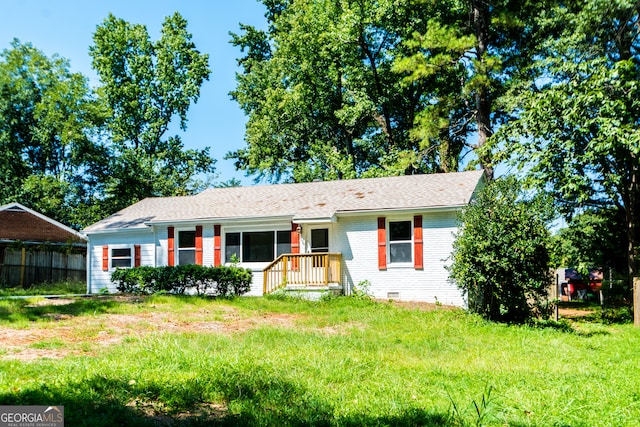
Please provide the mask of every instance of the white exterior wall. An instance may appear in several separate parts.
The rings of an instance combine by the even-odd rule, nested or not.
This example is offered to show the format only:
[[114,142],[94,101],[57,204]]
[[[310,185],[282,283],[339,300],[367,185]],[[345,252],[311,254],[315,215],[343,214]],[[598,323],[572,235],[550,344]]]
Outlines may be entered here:
[[[456,227],[456,212],[443,212],[423,213],[423,270],[416,270],[413,265],[395,266],[390,263],[387,253],[387,270],[379,270],[378,263],[377,219],[384,215],[378,214],[358,216],[340,216],[336,222],[321,224],[304,224],[300,244],[302,254],[309,251],[309,233],[312,228],[329,228],[329,251],[342,253],[342,279],[345,293],[350,294],[359,283],[366,281],[370,283],[369,291],[377,298],[386,299],[392,297],[400,300],[434,302],[450,305],[464,306],[465,302],[459,290],[449,279],[445,264],[451,253]],[[168,265],[168,228],[163,226],[140,231],[91,235],[89,240],[88,275],[89,292],[96,293],[105,288],[116,293],[115,285],[109,280],[112,270],[102,271],[102,245],[141,245],[141,265],[158,266]],[[271,223],[265,221],[260,224],[253,223],[222,225],[221,257],[224,264],[225,232],[281,230],[290,229],[290,223],[280,221]],[[203,265],[212,267],[214,256],[214,224],[203,224]],[[269,263],[251,263],[239,265],[253,271],[252,287],[247,296],[261,296],[263,292],[263,270]],[[396,221],[413,220],[414,213],[393,213],[385,216],[387,220]],[[176,232],[181,229],[195,229],[188,227],[176,227]]]
[[[377,218],[384,215],[356,217],[340,217],[334,234],[338,239],[343,261],[343,283],[345,292],[349,293],[362,282],[366,281],[370,283],[369,291],[376,298],[386,299],[396,292],[397,299],[411,301],[439,302],[443,304],[461,306],[465,305],[461,292],[448,278],[448,271],[444,268],[451,253],[456,229],[456,212],[423,213],[423,256],[424,268],[418,271],[412,266],[403,266],[397,267],[390,263],[387,253],[387,270],[379,270],[378,262]],[[387,221],[413,220],[413,213],[386,215]]]
[[[280,221],[272,223],[263,222],[259,225],[249,222],[245,224],[221,224],[221,261],[225,265],[225,232],[254,231],[287,230],[290,228],[290,223]],[[252,270],[253,278],[250,291],[243,295],[250,296],[263,296],[263,281],[264,279],[263,270],[269,263],[242,263],[238,266]],[[155,240],[156,250],[156,266],[164,266],[168,265],[168,226],[157,227]],[[213,266],[214,262],[214,224],[210,223],[202,223],[203,231],[203,266]],[[183,227],[175,226],[176,237],[179,230],[195,229],[195,225]]]
[[123,233],[117,233],[90,235],[89,238],[87,264],[87,293],[97,293],[104,289],[108,289],[111,292],[117,292],[116,285],[111,282],[111,274],[115,269],[111,268],[111,260],[109,257],[109,269],[103,272],[102,265],[103,245],[109,245],[109,255],[111,258],[111,248],[118,248],[131,247],[132,262],[133,264],[134,249],[134,245],[140,245],[141,249],[141,266],[155,266],[155,251],[154,233],[150,229]]

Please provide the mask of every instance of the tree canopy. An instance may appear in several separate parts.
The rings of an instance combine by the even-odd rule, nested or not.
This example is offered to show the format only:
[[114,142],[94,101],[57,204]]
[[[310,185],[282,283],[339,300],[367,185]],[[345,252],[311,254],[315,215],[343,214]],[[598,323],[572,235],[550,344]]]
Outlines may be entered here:
[[[227,155],[237,160],[237,166],[250,174],[276,181],[282,178],[297,181],[351,177],[458,171],[461,154],[484,144],[505,112],[497,110],[495,101],[530,56],[538,27],[533,18],[541,2],[503,1],[449,0],[434,2],[416,2],[408,0],[360,1],[340,0],[266,0],[268,29],[264,31],[241,24],[242,34],[233,34],[232,42],[245,53],[238,61],[243,71],[237,75],[238,85],[232,95],[248,116],[245,147]],[[492,174],[489,159],[480,158],[488,174]]]
[[182,131],[186,129],[188,108],[199,99],[201,85],[209,77],[208,56],[199,52],[192,41],[185,18],[176,13],[165,19],[159,40],[151,42],[145,26],[130,23],[110,15],[96,30],[90,52],[101,83],[96,89],[90,88],[86,76],[71,72],[68,61],[56,55],[48,57],[30,44],[14,40],[10,48],[0,52],[0,163],[0,204],[17,201],[75,228],[81,228],[145,197],[190,194],[200,189],[204,184],[199,177],[213,173],[215,160],[209,155],[209,149],[187,150],[178,135],[169,135],[176,121]]
[[586,2],[564,2],[541,15],[540,22],[552,36],[542,40],[540,55],[522,73],[530,76],[501,99],[505,108],[514,112],[514,120],[501,127],[493,146],[498,148],[495,160],[508,160],[522,170],[531,184],[552,194],[567,215],[589,208],[614,208],[624,213],[628,244],[628,269],[630,277],[637,273],[637,247],[639,239],[640,197],[640,86],[638,82],[640,75],[640,3],[633,1],[611,1],[591,0]]
[[400,74],[393,70],[394,59],[409,52],[403,43],[417,29],[423,28],[431,5],[424,3],[411,5],[404,1],[302,1],[266,1],[269,30],[264,31],[248,26],[241,26],[242,34],[233,34],[233,43],[246,54],[238,61],[244,71],[237,76],[238,84],[232,95],[248,116],[246,135],[247,147],[228,155],[237,160],[237,166],[252,174],[275,181],[282,179],[302,181],[434,171],[427,147],[422,147],[410,132],[416,115],[428,102],[420,83],[402,83]]
[[14,40],[9,48],[0,53],[0,161],[0,202],[19,201],[65,223],[77,226],[83,222],[76,208],[89,205],[93,196],[105,174],[106,162],[106,149],[95,135],[104,119],[103,112],[85,77],[70,71],[68,61],[55,55],[49,58],[30,44]]
[[198,189],[198,182],[193,179],[200,173],[212,173],[215,160],[210,157],[208,148],[201,150],[185,150],[179,135],[166,136],[173,119],[177,118],[181,129],[186,130],[187,112],[190,104],[198,100],[202,83],[209,77],[208,55],[200,53],[196,48],[187,29],[187,22],[178,12],[164,20],[159,41],[151,42],[145,25],[131,24],[110,14],[94,33],[94,45],[89,48],[93,63],[102,84],[98,91],[108,111],[107,127],[112,141],[111,149],[113,155],[104,195],[112,210],[120,209],[146,197],[188,194]]

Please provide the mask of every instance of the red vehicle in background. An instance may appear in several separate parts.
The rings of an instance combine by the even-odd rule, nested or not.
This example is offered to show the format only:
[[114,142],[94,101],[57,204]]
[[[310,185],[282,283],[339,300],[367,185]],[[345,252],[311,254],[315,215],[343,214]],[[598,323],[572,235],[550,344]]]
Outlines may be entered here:
[[603,276],[603,270],[600,268],[589,268],[587,280],[575,269],[560,269],[558,273],[559,275],[559,293],[561,301],[584,300],[591,298],[596,298],[602,286]]

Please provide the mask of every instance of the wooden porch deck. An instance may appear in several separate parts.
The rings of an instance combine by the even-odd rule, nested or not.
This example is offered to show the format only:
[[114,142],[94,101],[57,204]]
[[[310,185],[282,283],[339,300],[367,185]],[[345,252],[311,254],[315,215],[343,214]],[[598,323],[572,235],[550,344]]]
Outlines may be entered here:
[[311,253],[309,254],[284,254],[280,256],[264,269],[264,279],[263,292],[265,295],[289,286],[300,288],[318,288],[327,287],[331,284],[340,284],[341,280],[341,253]]

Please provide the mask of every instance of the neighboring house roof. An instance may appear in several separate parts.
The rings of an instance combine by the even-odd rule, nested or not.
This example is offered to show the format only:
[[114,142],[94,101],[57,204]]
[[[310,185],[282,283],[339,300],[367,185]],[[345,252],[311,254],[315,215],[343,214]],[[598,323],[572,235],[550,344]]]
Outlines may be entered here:
[[86,243],[86,237],[80,233],[40,213],[26,207],[18,203],[10,203],[0,207],[0,241],[46,242],[53,243]]
[[355,212],[369,212],[418,209],[457,208],[468,204],[483,179],[482,170],[456,173],[416,175],[289,184],[265,185],[208,189],[197,195],[177,197],[147,198],[85,229],[86,233],[123,229],[141,228],[147,225],[202,220],[287,217],[300,221],[327,220],[339,214]]

